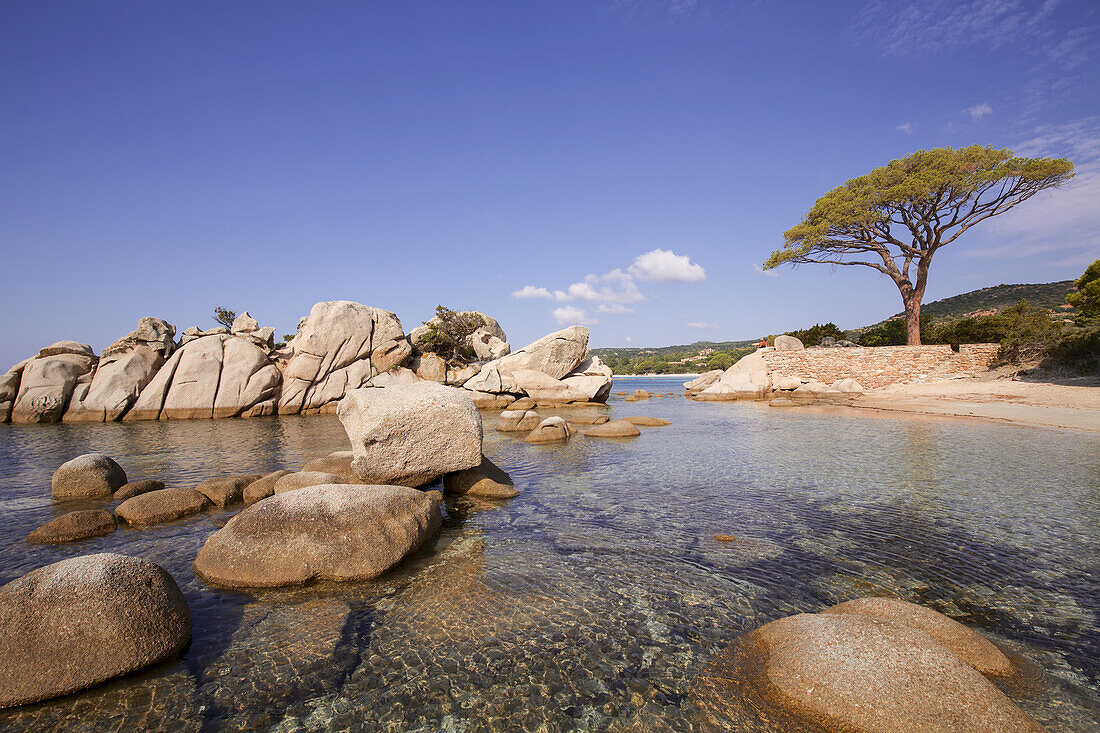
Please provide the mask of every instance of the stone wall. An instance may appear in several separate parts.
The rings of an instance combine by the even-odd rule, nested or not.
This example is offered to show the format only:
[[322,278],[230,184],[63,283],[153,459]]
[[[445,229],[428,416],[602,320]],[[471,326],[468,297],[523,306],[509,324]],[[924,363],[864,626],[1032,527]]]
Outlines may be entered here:
[[773,381],[780,376],[794,376],[806,382],[818,381],[830,384],[840,379],[852,377],[866,388],[876,388],[907,381],[914,378],[947,375],[986,369],[996,356],[999,344],[963,344],[956,353],[947,345],[835,348],[812,348],[796,351],[781,351],[767,350],[762,353]]

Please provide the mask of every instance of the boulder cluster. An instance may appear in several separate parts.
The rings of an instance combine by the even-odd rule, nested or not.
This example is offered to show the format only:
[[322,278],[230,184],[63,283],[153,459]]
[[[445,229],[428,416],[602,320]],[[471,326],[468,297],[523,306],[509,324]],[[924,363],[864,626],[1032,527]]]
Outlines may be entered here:
[[[84,454],[62,464],[51,478],[54,499],[117,502],[116,508],[81,509],[62,514],[28,534],[27,541],[36,544],[70,543],[114,532],[121,523],[137,529],[182,519],[213,508],[241,509],[207,539],[193,563],[196,576],[211,585],[237,589],[280,587],[322,581],[360,581],[378,577],[429,542],[443,523],[443,492],[431,488],[439,479],[448,494],[494,500],[511,499],[519,494],[509,476],[483,455],[482,415],[465,391],[420,380],[383,389],[359,388],[345,393],[337,411],[353,448],[306,464],[302,470],[215,477],[192,486],[167,488],[158,480],[129,481],[125,469],[106,454]],[[8,673],[0,681],[0,708],[34,702],[74,692],[178,656],[191,638],[191,615],[177,584],[162,568],[146,560],[111,554],[79,556],[35,570],[0,588],[0,663]]]
[[332,412],[342,398],[353,390],[432,382],[464,390],[478,407],[502,407],[526,395],[552,403],[605,402],[611,386],[612,372],[596,358],[587,359],[588,329],[577,325],[549,335],[513,353],[497,320],[478,312],[462,313],[484,324],[466,337],[468,348],[478,359],[472,363],[449,361],[429,350],[431,330],[439,325],[434,318],[406,335],[398,317],[392,312],[349,301],[329,301],[315,304],[288,345],[275,344],[273,327],[262,327],[246,311],[228,327],[185,329],[177,343],[175,327],[159,318],[142,318],[137,328],[96,355],[90,345],[69,341],[57,342],[0,375],[0,422],[31,423],[213,418]]

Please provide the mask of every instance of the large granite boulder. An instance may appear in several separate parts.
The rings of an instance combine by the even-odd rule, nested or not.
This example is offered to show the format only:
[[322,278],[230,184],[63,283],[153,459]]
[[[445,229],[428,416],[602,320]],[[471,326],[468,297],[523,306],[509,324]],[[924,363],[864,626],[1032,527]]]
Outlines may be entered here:
[[799,351],[805,349],[804,344],[797,337],[786,335],[780,335],[775,337],[774,342],[774,347],[776,351]]
[[614,438],[630,438],[637,437],[641,434],[639,428],[631,422],[626,420],[616,420],[600,424],[595,425],[584,432],[585,437]]
[[54,519],[31,532],[27,538],[27,542],[33,544],[55,544],[75,541],[113,533],[117,526],[117,520],[111,512],[101,509],[90,509],[69,512]]
[[191,618],[186,602],[175,581],[161,567],[142,559],[107,553],[70,558],[38,569],[0,587],[0,669],[0,707],[27,704],[82,690],[97,684],[177,657],[191,638]]
[[585,401],[594,402],[606,402],[611,390],[613,382],[613,374],[611,368],[602,363],[598,356],[591,356],[561,380],[565,385],[585,396]]
[[274,349],[274,337],[275,329],[271,327],[260,327],[258,322],[246,311],[235,318],[230,327],[230,333],[235,336],[250,340],[265,351],[270,352]]
[[467,337],[467,342],[479,360],[491,360],[500,358],[510,353],[510,346],[507,341],[496,335],[489,329],[484,327],[478,329]]
[[715,381],[709,386],[697,393],[696,397],[705,399],[709,396],[729,398],[761,398],[771,386],[767,365],[759,350],[742,358],[728,369]]
[[143,390],[124,420],[181,419],[259,416],[275,413],[282,376],[265,351],[250,340],[226,334],[215,334],[190,341],[178,349]]
[[415,550],[434,534],[441,524],[440,494],[398,486],[358,485],[321,485],[277,494],[241,511],[208,539],[193,564],[197,576],[212,584],[225,587],[272,587],[303,584],[315,580],[349,581],[376,578]]
[[448,365],[444,359],[435,353],[426,353],[415,356],[410,360],[409,367],[420,380],[436,382],[442,384],[447,382]]
[[504,410],[500,415],[495,430],[502,432],[528,432],[535,429],[541,423],[542,419],[537,412],[529,410]]
[[572,326],[548,335],[515,352],[485,364],[478,375],[467,381],[463,386],[468,389],[491,393],[506,392],[519,392],[511,376],[518,370],[530,370],[543,373],[554,379],[559,380],[568,375],[585,360],[589,336],[588,328],[581,326]]
[[11,423],[52,423],[60,420],[78,384],[89,383],[98,360],[88,345],[69,341],[62,341],[41,350],[37,356],[25,362],[20,375],[18,390],[11,409],[10,418]]
[[337,413],[350,439],[354,458],[351,465],[361,482],[419,486],[434,481],[444,474],[480,465],[482,454],[482,421],[476,405],[458,390],[429,382],[407,385],[397,385],[383,389],[364,388],[349,392],[340,403]]
[[351,465],[355,457],[353,452],[349,450],[335,451],[325,456],[308,461],[302,468],[302,472],[324,472],[331,473],[340,477],[339,483],[354,484],[360,481]]
[[315,304],[291,343],[292,355],[286,367],[278,412],[288,414],[315,411],[327,404],[337,402],[349,391],[368,385],[374,375],[405,364],[412,352],[399,320],[394,313],[348,301],[330,301]]
[[90,381],[76,386],[63,418],[64,422],[98,422],[119,420],[134,403],[141,392],[150,382],[175,348],[175,327],[160,318],[142,317],[139,322],[138,327],[106,348]]
[[118,463],[108,456],[100,453],[90,453],[81,455],[66,462],[56,469],[52,476],[51,484],[52,494],[55,499],[105,497],[110,497],[117,490],[127,483],[126,473]]
[[716,369],[706,372],[695,379],[684,383],[685,391],[689,396],[701,392],[715,383],[721,378],[724,370]]
[[524,369],[514,371],[512,377],[518,389],[526,395],[540,403],[563,403],[588,401],[589,391],[581,391],[568,385],[563,381],[555,379],[544,373],[537,371]]
[[877,614],[840,613],[800,614],[770,623],[747,635],[723,652],[697,679],[695,695],[701,709],[718,719],[731,718],[735,706],[748,704],[756,710],[771,710],[803,727],[888,733],[899,730],[899,720],[906,731],[1043,731],[1042,727],[985,677],[950,648],[919,627],[885,620]]

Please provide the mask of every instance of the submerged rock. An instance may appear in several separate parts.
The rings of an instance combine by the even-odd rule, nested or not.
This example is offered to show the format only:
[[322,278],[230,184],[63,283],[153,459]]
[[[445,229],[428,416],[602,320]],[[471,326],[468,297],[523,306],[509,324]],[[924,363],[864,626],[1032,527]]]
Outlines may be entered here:
[[199,513],[211,504],[209,499],[198,491],[188,488],[168,488],[139,495],[126,500],[115,509],[115,514],[128,524],[135,526],[147,526],[172,521]]
[[349,392],[341,402],[337,413],[350,439],[354,456],[352,467],[362,483],[395,484],[414,487],[432,482],[447,473],[477,466],[481,462],[482,426],[480,414],[474,404],[457,390],[428,382],[397,386],[382,389],[360,389]]
[[953,650],[922,629],[906,624],[914,619],[926,625],[922,615],[888,609],[887,614],[906,621],[900,624],[877,617],[882,608],[874,608],[875,614],[836,612],[798,615],[780,619],[751,632],[720,654],[696,680],[695,698],[702,709],[716,718],[731,718],[738,706],[775,713],[766,719],[789,719],[799,726],[887,733],[899,730],[899,720],[906,731],[1043,731],[1041,726]]
[[585,437],[618,438],[632,438],[640,435],[640,431],[637,426],[626,420],[616,420],[593,426],[584,432]]
[[310,460],[302,468],[302,472],[312,472],[317,471],[331,473],[340,477],[340,483],[353,484],[359,483],[359,479],[352,467],[352,463],[354,459],[354,453],[348,449],[344,451],[336,451],[326,456]]
[[164,482],[157,480],[139,480],[141,481],[130,482],[125,484],[114,493],[112,498],[117,501],[122,501],[148,492],[160,490],[165,488]]
[[670,421],[658,418],[646,416],[630,416],[622,419],[628,422],[638,426],[652,427],[657,426],[666,426],[671,425]]
[[263,499],[273,495],[275,485],[279,479],[294,472],[285,469],[269,473],[246,486],[243,491],[242,498],[245,505],[251,505]]
[[980,634],[945,615],[929,608],[895,599],[868,597],[845,602],[826,609],[822,613],[852,614],[877,618],[922,630],[950,649],[971,667],[986,675],[1001,678],[1008,678],[1017,675],[1017,669],[999,648]]
[[48,522],[30,533],[27,538],[27,542],[33,544],[52,544],[70,542],[113,533],[118,525],[112,512],[100,509],[92,509],[69,512]]
[[278,494],[318,485],[333,484],[342,484],[340,476],[332,473],[320,471],[303,471],[284,475],[276,481],[273,488],[273,493]]
[[438,530],[442,520],[438,495],[401,486],[321,485],[278,494],[244,509],[208,539],[194,562],[195,573],[206,582],[225,587],[271,587],[302,584],[314,580],[366,580],[379,576],[421,545]]
[[175,658],[187,644],[191,633],[191,618],[186,602],[174,580],[160,567],[146,560],[107,553],[72,558],[37,569],[0,588],[0,669],[0,708],[30,703],[82,690],[107,680]]
[[262,477],[258,474],[221,477],[202,481],[194,489],[205,496],[211,503],[220,508],[224,508],[231,505],[242,502],[244,489],[253,482]]
[[53,473],[51,484],[54,499],[96,497],[109,497],[127,482],[125,471],[111,457],[98,453],[90,453],[79,456],[64,463]]
[[477,467],[449,474],[444,477],[444,486],[447,493],[495,499],[506,499],[516,497],[519,493],[509,476],[486,457],[483,457],[481,464]]

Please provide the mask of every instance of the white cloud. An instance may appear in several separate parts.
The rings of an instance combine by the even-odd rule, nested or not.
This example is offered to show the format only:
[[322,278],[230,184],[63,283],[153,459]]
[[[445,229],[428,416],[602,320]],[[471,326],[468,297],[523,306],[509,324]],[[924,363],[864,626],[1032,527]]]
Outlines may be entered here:
[[964,109],[963,112],[976,120],[993,113],[993,107],[987,103],[981,103]]
[[907,135],[909,135],[914,131],[916,126],[914,122],[906,122],[901,124],[896,127],[896,130],[902,132]]
[[646,281],[669,282],[675,281],[686,282],[697,282],[705,279],[705,271],[703,267],[690,261],[689,257],[685,255],[678,255],[670,250],[655,249],[637,257],[634,262],[628,269],[628,273],[640,280]]
[[571,284],[565,291],[555,290],[553,294],[554,299],[563,302],[579,300],[614,303],[635,303],[644,300],[644,296],[639,292],[633,278],[617,269],[600,276],[589,274],[581,281]]
[[597,319],[590,319],[587,315],[586,311],[575,306],[563,306],[553,310],[552,314],[559,325],[589,325],[597,323]]
[[598,307],[599,312],[610,314],[623,314],[634,313],[633,309],[627,307],[618,303],[601,303]]
[[714,324],[712,324],[705,322],[687,322],[685,325],[690,328],[700,330],[704,330],[718,327]]
[[753,270],[759,274],[769,277],[777,277],[780,275],[780,271],[774,268],[772,269],[766,270],[761,266],[757,264],[753,263],[752,266]]
[[520,289],[511,293],[511,297],[518,299],[535,299],[544,298],[548,299],[554,296],[546,288],[527,285]]
[[628,336],[623,339],[628,343],[632,343],[633,340],[632,337]]

